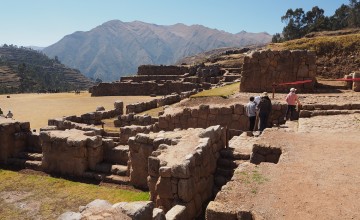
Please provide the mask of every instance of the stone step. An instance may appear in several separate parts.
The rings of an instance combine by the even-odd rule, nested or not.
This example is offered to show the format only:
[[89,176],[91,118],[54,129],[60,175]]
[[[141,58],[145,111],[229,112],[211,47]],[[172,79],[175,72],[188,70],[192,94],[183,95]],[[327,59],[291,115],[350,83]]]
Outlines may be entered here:
[[112,164],[106,163],[100,163],[96,165],[94,171],[102,173],[111,174],[113,174],[121,176],[127,176],[128,172],[128,170],[127,166],[121,165]]
[[29,160],[24,159],[20,158],[8,158],[7,163],[7,164],[12,165],[23,168],[33,169],[34,170],[41,171],[42,169],[42,163],[41,161]]
[[104,132],[103,136],[108,137],[120,137],[120,131],[118,132],[112,132],[106,131],[108,132]]
[[41,153],[24,152],[19,152],[17,155],[17,159],[18,158],[29,160],[38,161],[42,161],[43,154]]
[[104,152],[104,161],[108,162],[109,163],[116,164],[127,165],[129,158],[128,154],[129,152],[129,146],[127,145],[119,145],[115,147]]
[[103,136],[107,138],[105,139],[111,139],[115,142],[113,143],[119,143],[120,141],[120,137],[107,136]]
[[224,149],[220,151],[220,154],[222,158],[232,159],[235,160],[249,160],[250,158],[250,153],[243,153],[235,151],[234,150],[230,148],[231,149]]
[[103,182],[112,183],[122,185],[128,185],[130,181],[129,177],[127,176],[121,176],[110,174],[101,173],[89,171],[85,172],[84,171],[83,177],[95,179]]

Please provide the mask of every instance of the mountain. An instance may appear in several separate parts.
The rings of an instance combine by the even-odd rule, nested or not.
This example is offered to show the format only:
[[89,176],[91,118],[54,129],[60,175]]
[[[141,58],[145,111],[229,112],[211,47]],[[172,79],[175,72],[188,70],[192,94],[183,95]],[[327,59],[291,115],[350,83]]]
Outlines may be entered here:
[[109,81],[118,80],[120,76],[136,73],[138,65],[151,64],[162,64],[167,65],[172,64],[181,58],[217,48],[222,47],[241,47],[249,45],[258,45],[265,44],[271,41],[272,36],[268,34],[264,33],[257,34],[244,32],[233,34],[215,29],[211,29],[200,25],[195,25],[189,26],[182,24],[178,24],[166,26],[146,23],[138,21],[130,22],[124,22],[117,20],[111,20],[87,32],[76,32],[66,36],[56,43],[42,50],[44,53],[51,57],[57,56],[61,62],[73,68],[77,68],[87,76],[95,79],[99,78],[105,81]]
[[40,90],[52,90],[63,91],[79,89],[87,89],[93,85],[91,81],[81,74],[79,70],[69,68],[62,64],[56,59],[51,59],[44,54],[31,48],[3,45],[5,46],[0,47],[0,93],[15,93],[36,92]]

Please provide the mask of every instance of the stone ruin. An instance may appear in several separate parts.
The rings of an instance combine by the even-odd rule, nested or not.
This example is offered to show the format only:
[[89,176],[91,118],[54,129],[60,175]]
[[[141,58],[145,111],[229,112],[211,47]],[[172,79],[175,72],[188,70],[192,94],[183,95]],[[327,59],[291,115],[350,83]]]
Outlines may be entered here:
[[[347,88],[350,89],[351,89],[356,92],[360,92],[360,80],[356,81],[347,81],[346,84]],[[360,79],[360,72],[354,72],[344,76],[344,79],[349,79],[347,80],[356,79]]]
[[160,66],[144,65],[138,67],[138,72],[136,76],[127,76],[121,77],[120,81],[111,83],[100,83],[99,85],[95,86],[90,89],[92,96],[121,95],[168,95],[172,93],[179,93],[197,90],[210,89],[214,85],[220,84],[223,82],[228,82],[232,80],[238,80],[241,76],[235,73],[231,73],[222,69],[218,66],[209,66],[201,65],[188,67],[186,66]]
[[[243,66],[240,90],[242,92],[257,92],[272,91],[273,83],[277,84],[289,82],[308,80],[312,80],[312,83],[293,85],[292,86],[303,92],[308,91],[313,91],[316,81],[316,56],[315,52],[311,51],[296,50],[292,51],[285,50],[283,51],[275,51],[266,50],[262,51],[256,51],[245,57]],[[276,92],[288,92],[288,87],[280,86],[276,86]]]
[[[246,132],[248,124],[244,112],[244,106],[240,104],[227,106],[219,107],[202,105],[197,108],[186,108],[181,112],[170,115],[166,114],[151,122],[148,126],[135,125],[120,127],[120,132],[106,132],[101,128],[77,122],[69,121],[67,117],[49,120],[49,126],[42,128],[40,133],[31,132],[29,123],[17,121],[0,117],[0,162],[9,166],[18,166],[66,176],[74,176],[93,179],[118,184],[128,184],[150,191],[151,201],[140,203],[125,203],[110,205],[98,212],[89,210],[71,214],[79,216],[95,216],[100,213],[122,213],[126,216],[131,216],[134,210],[140,215],[143,211],[140,207],[149,207],[151,215],[157,215],[171,219],[191,219],[203,214],[207,203],[212,200],[226,183],[230,180],[238,164],[249,163],[257,164],[265,162],[277,163],[281,158],[282,149],[257,144],[251,136]],[[350,103],[345,105],[327,104],[305,104],[299,117],[312,117],[317,115],[350,114],[360,112],[360,103]],[[276,126],[283,123],[282,118],[286,105],[273,102],[273,113],[269,125]],[[218,211],[210,206],[208,216],[219,216]],[[115,109],[120,109],[122,102],[117,102]],[[237,129],[237,133],[230,132]]]

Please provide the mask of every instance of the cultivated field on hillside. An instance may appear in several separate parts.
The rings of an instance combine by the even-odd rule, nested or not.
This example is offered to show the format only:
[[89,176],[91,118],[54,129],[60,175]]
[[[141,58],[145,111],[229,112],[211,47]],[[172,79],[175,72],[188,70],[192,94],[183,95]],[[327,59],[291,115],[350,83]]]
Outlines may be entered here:
[[80,116],[82,114],[95,111],[97,106],[103,106],[107,111],[114,108],[113,104],[116,100],[120,100],[124,102],[124,107],[128,104],[142,101],[146,101],[154,99],[154,97],[146,96],[115,96],[95,97],[91,97],[91,94],[87,92],[76,95],[73,93],[34,94],[14,94],[7,98],[7,95],[0,95],[0,107],[5,114],[10,110],[12,111],[16,120],[25,121],[29,121],[32,129],[38,129],[47,125],[48,119],[66,116],[76,115]]

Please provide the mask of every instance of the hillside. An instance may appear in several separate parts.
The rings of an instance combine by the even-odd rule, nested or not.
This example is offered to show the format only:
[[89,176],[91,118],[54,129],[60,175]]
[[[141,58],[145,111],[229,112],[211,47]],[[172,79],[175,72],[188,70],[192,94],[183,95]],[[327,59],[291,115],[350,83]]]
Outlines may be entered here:
[[268,48],[277,50],[286,49],[294,50],[299,49],[314,50],[317,55],[317,76],[324,78],[342,78],[346,74],[360,70],[360,30],[344,30],[340,31],[333,31],[314,33],[308,34],[305,38],[274,44],[269,44]]
[[92,82],[84,76],[77,70],[68,68],[55,59],[50,59],[45,55],[37,51],[28,48],[12,46],[6,46],[0,47],[0,93],[13,93],[36,92],[40,90],[53,90],[64,91],[78,89],[88,89],[92,84]]
[[66,36],[58,42],[44,49],[43,52],[51,57],[57,56],[61,62],[73,68],[77,68],[87,76],[95,79],[99,78],[106,81],[118,80],[120,76],[136,73],[138,65],[149,64],[172,64],[184,57],[217,48],[224,47],[241,47],[249,45],[255,45],[264,44],[270,42],[272,36],[266,33],[248,33],[244,31],[234,34],[198,25],[189,26],[182,24],[178,24],[166,26],[146,23],[138,21],[130,22],[122,22],[118,20],[114,20],[105,23],[87,32],[76,32]]

